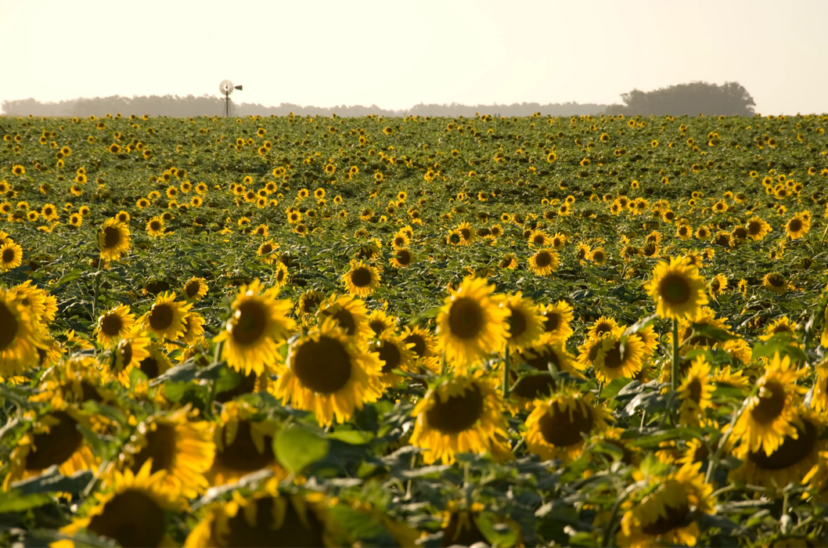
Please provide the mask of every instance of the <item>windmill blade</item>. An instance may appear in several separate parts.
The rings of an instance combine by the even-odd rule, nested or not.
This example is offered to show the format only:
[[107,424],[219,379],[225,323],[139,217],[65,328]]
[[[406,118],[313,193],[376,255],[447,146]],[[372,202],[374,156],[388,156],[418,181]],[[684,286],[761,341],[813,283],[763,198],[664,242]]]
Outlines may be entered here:
[[242,85],[238,85],[237,87],[236,85],[234,89],[239,90],[243,90],[243,86]]

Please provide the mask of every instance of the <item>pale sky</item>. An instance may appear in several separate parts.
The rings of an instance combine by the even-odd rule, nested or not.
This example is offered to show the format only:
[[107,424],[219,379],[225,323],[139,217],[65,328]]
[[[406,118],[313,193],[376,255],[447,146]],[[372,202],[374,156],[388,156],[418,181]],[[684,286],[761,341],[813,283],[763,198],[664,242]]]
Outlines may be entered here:
[[361,104],[399,110],[420,103],[498,104],[521,102],[621,103],[620,94],[636,88],[645,91],[689,81],[739,82],[751,93],[761,114],[828,113],[828,0],[741,1],[643,0],[578,1],[526,0],[305,0],[281,1],[225,0],[143,0],[137,3],[120,0],[0,0],[0,100],[32,98],[44,101],[113,95],[218,94],[218,83],[226,78],[245,87],[233,100],[274,106],[281,102],[324,107]]

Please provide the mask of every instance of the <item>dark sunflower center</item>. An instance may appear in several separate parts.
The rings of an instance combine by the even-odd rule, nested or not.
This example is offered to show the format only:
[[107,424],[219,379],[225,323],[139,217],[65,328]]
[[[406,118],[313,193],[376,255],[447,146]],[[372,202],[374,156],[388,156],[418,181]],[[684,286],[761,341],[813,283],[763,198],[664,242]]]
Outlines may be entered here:
[[595,328],[595,337],[600,338],[603,334],[608,333],[612,331],[612,325],[608,323],[599,323]]
[[582,411],[577,407],[573,410],[568,409],[562,410],[558,406],[553,406],[539,419],[539,429],[546,442],[557,447],[567,447],[579,443],[584,438],[580,435],[589,433],[593,425],[593,419],[591,413]]
[[596,262],[600,262],[599,263],[604,261],[604,254],[600,252],[595,252],[593,256],[593,260]]
[[121,241],[121,235],[120,231],[116,227],[104,227],[104,247],[108,249],[113,248],[119,245]]
[[659,296],[670,304],[676,305],[683,304],[689,301],[691,296],[691,287],[686,277],[681,274],[676,273],[674,274],[669,274],[662,278],[659,284],[658,290]]
[[304,387],[318,393],[331,394],[336,392],[345,386],[351,377],[352,369],[351,358],[347,350],[338,340],[325,336],[321,336],[318,341],[309,340],[300,345],[296,352],[293,368],[297,377]]
[[556,352],[550,351],[548,355],[542,355],[538,354],[536,357],[525,359],[526,363],[537,370],[545,372],[549,370],[549,363],[551,363],[555,366],[556,370],[560,370],[560,362]]
[[440,400],[439,396],[435,396],[435,404],[425,413],[429,426],[444,434],[457,434],[471,428],[481,416],[484,408],[484,399],[477,385],[471,385],[462,396],[452,396],[444,401]]
[[356,332],[356,324],[353,316],[347,309],[341,309],[333,313],[333,318],[338,322],[340,327],[345,331],[346,335],[351,336]]
[[160,230],[161,224],[160,226],[160,222],[156,221],[152,221],[150,224],[150,228],[151,230],[156,231]]
[[466,240],[470,239],[470,238],[472,234],[471,230],[467,229],[468,228],[464,228],[459,231],[463,239]]
[[412,352],[418,357],[424,357],[427,351],[427,346],[425,341],[423,337],[417,334],[410,334],[405,340],[406,343],[413,344]]
[[14,261],[15,257],[15,249],[11,248],[6,248],[8,249],[3,250],[2,257],[2,262],[5,263],[11,263]]
[[352,284],[358,288],[362,288],[370,286],[372,279],[372,275],[371,271],[367,268],[363,267],[359,267],[352,271],[350,276]]
[[272,245],[268,244],[263,244],[261,248],[261,254],[263,255],[271,253],[273,249]]
[[119,335],[123,327],[123,321],[119,315],[114,313],[106,315],[101,321],[101,331],[106,335],[112,337]]
[[757,235],[761,232],[762,226],[760,223],[756,222],[749,222],[747,226],[747,230],[750,235]]
[[377,337],[386,329],[385,323],[380,320],[373,320],[368,324]]
[[200,283],[196,282],[189,282],[185,287],[185,294],[190,298],[194,297],[198,294],[200,287]]
[[0,303],[0,351],[4,350],[11,345],[14,341],[19,328],[18,320],[5,303]]
[[411,260],[411,253],[407,250],[398,250],[396,253],[396,259],[398,263],[404,266],[410,264]]
[[536,265],[541,268],[546,267],[552,264],[552,258],[550,253],[543,251],[536,254],[535,259]]
[[624,362],[621,355],[620,350],[620,342],[616,342],[614,346],[605,352],[604,359],[604,367],[608,369],[615,369],[622,366]]
[[158,423],[154,431],[147,433],[146,438],[146,444],[137,455],[135,455],[132,467],[133,472],[138,472],[146,461],[151,458],[153,458],[151,474],[161,470],[169,470],[175,461],[176,449],[176,436],[175,427],[171,425]]
[[651,523],[642,526],[642,531],[649,535],[655,536],[665,534],[682,525],[690,510],[686,503],[681,503],[680,507],[665,506],[665,516],[659,516],[657,520]]
[[387,341],[383,341],[382,345],[378,350],[380,360],[384,362],[382,370],[383,373],[389,373],[394,369],[400,366],[402,356],[396,344]]
[[88,529],[99,536],[110,538],[125,548],[138,547],[152,547],[159,546],[164,535],[164,513],[161,507],[151,498],[142,492],[134,489],[129,489],[114,496],[104,507],[102,513],[93,517],[88,525]]
[[231,334],[235,343],[243,345],[248,345],[255,344],[261,337],[265,331],[267,324],[267,313],[263,304],[259,302],[249,300],[244,302],[239,306]]
[[[489,541],[478,528],[475,522],[475,514],[464,511],[462,512],[452,512],[448,524],[443,530],[443,539],[441,545],[442,548],[453,546],[470,546],[482,543],[488,545]],[[467,519],[460,519],[464,514]]]
[[808,420],[803,419],[804,430],[796,426],[798,436],[796,440],[786,435],[782,444],[769,456],[762,450],[749,453],[748,458],[759,467],[766,470],[781,470],[795,465],[809,457],[818,439],[816,427]]
[[764,385],[765,397],[759,397],[759,403],[751,410],[752,418],[759,423],[764,425],[772,422],[780,415],[784,408],[787,400],[784,388],[780,382],[776,380],[770,380]]
[[780,287],[784,285],[784,279],[779,275],[775,273],[771,274],[768,278],[769,283],[775,287]]
[[552,376],[547,373],[539,373],[526,376],[520,379],[512,389],[512,393],[519,397],[533,400],[541,398],[550,394],[555,390],[556,384]]
[[515,339],[527,331],[527,320],[526,316],[522,310],[514,308],[510,308],[511,314],[508,320],[509,324],[509,330],[510,338]]
[[545,239],[542,235],[536,235],[533,239],[533,243],[538,244],[540,244],[539,245],[544,243]]
[[153,356],[149,356],[141,360],[139,367],[141,371],[150,379],[153,379],[159,376],[160,372],[158,362]]
[[449,313],[449,326],[452,335],[462,339],[472,339],[476,337],[482,329],[484,325],[483,309],[479,303],[470,297],[460,297],[452,303]]
[[745,228],[743,227],[737,227],[733,232],[734,237],[738,238],[739,239],[743,239],[747,236],[747,232]]
[[561,315],[556,312],[547,312],[545,315],[544,328],[546,332],[553,332],[557,330],[561,324]]
[[789,223],[788,227],[791,232],[798,232],[802,229],[803,225],[802,221],[799,219],[792,219]]
[[701,383],[698,378],[693,378],[690,382],[688,386],[689,393],[689,397],[694,403],[699,404],[701,400],[702,394],[702,387]]
[[150,313],[149,320],[150,325],[154,330],[161,331],[168,329],[172,325],[174,317],[174,312],[171,306],[167,303],[163,304],[155,305]]
[[[248,472],[256,471],[269,466],[276,461],[272,448],[272,437],[264,436],[263,452],[259,452],[252,437],[250,422],[241,419],[238,423],[236,436],[232,443],[224,445],[223,450],[216,446],[215,463],[220,467],[235,471]],[[221,437],[224,437],[226,427],[222,427]]]
[[122,364],[124,369],[131,363],[133,355],[133,350],[132,345],[130,341],[122,341],[118,347],[118,351],[120,355],[122,360]]
[[286,505],[284,517],[279,527],[274,520],[274,499],[270,497],[263,497],[252,503],[256,506],[255,525],[251,525],[246,518],[246,512],[239,512],[227,521],[228,531],[216,531],[216,522],[213,521],[212,538],[219,547],[243,546],[252,548],[283,547],[315,547],[324,545],[323,535],[325,527],[312,510],[307,509],[301,517],[291,502]]
[[29,471],[39,471],[54,465],[59,465],[67,461],[83,442],[83,436],[77,428],[77,422],[69,415],[62,411],[51,413],[51,416],[58,420],[58,424],[51,426],[49,432],[34,434],[34,451],[30,451],[26,458],[25,469]]

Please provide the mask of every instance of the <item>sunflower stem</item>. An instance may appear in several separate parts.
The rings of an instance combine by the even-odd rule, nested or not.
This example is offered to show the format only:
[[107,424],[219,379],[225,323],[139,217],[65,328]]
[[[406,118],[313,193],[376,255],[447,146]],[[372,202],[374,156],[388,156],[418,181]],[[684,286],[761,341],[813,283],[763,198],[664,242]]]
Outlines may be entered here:
[[100,277],[102,262],[102,256],[99,256],[99,259],[96,273],[95,274],[95,285],[93,298],[92,309],[93,322],[95,321],[95,317],[97,313],[97,308],[98,298],[100,286]]
[[441,370],[441,376],[445,376],[447,373],[447,367],[446,354],[444,351],[442,355]]
[[611,546],[611,537],[615,527],[615,523],[621,506],[626,499],[633,491],[639,487],[639,482],[637,482],[627,487],[627,488],[616,501],[612,508],[611,515],[605,529],[602,543],[602,547],[607,547]]
[[507,346],[505,350],[504,359],[504,363],[503,382],[502,391],[504,400],[508,399],[509,393],[509,384],[510,376],[509,378],[510,360],[509,347]]
[[674,394],[677,390],[678,382],[679,346],[678,333],[678,319],[674,318],[672,322],[673,353],[672,361],[671,382],[671,390]]

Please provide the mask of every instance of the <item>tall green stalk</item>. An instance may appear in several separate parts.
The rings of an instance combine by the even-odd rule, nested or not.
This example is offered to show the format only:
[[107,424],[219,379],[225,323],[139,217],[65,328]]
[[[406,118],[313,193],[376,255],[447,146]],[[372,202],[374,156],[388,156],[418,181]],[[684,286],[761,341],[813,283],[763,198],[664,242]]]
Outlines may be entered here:
[[509,347],[507,346],[505,351],[504,358],[503,376],[502,393],[504,399],[508,399],[509,394],[510,368],[510,358]]

